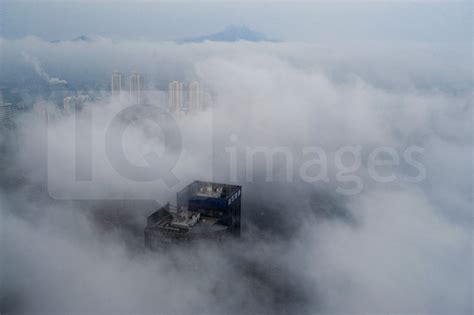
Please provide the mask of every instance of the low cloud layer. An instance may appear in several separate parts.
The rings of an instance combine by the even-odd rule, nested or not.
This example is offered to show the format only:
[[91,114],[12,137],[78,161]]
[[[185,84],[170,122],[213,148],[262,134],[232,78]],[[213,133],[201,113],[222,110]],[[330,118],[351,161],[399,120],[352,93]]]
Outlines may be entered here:
[[[33,38],[3,41],[5,74],[1,84],[16,84],[28,76],[20,52],[27,51],[41,60],[44,67],[73,85],[102,95],[85,102],[76,116],[66,113],[47,95],[32,102],[32,107],[16,118],[15,144],[5,158],[9,164],[2,185],[2,308],[15,311],[45,312],[205,314],[308,313],[470,313],[472,309],[471,213],[472,203],[472,97],[471,58],[462,45],[391,43],[382,44],[368,43],[361,49],[345,44],[322,45],[299,43],[217,43],[185,44],[99,40],[91,43],[49,43]],[[109,97],[107,90],[112,70],[143,72],[146,80],[148,102],[155,106],[166,106],[165,88],[170,80],[198,80],[212,96],[213,106],[195,114],[176,118],[183,144],[181,154],[173,170],[180,183],[170,188],[161,181],[137,182],[118,176],[106,155],[104,137],[113,118],[129,104]],[[202,243],[161,254],[144,251],[141,232],[145,217],[157,204],[172,200],[175,192],[193,179],[208,179],[243,184],[243,239],[219,245]],[[155,125],[145,118],[127,126],[122,146],[133,164],[146,166],[146,153],[164,151],[164,144]],[[70,186],[71,162],[78,158],[76,144],[84,140],[84,129],[92,135],[93,194],[84,186]],[[113,200],[128,199],[134,202],[125,208],[130,228],[105,228],[97,219]],[[375,168],[376,174],[392,180],[383,183],[375,177],[371,162],[375,149],[391,147],[399,162]],[[271,172],[264,154],[277,149]],[[313,160],[305,175],[325,174],[321,180],[312,181],[301,175]],[[411,161],[405,154],[410,147],[420,148]],[[341,149],[356,148],[353,155],[340,156]],[[136,207],[142,199],[155,200],[149,206]],[[408,181],[422,170],[426,173],[420,180]],[[313,152],[316,147],[324,152],[325,161]],[[343,193],[356,187],[355,193]],[[73,93],[62,90],[53,93]]]

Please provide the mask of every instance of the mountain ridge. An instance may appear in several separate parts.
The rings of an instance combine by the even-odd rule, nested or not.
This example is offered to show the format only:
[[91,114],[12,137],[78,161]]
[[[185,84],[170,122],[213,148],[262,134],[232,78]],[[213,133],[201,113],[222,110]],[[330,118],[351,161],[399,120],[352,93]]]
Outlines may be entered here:
[[179,41],[181,43],[198,43],[207,41],[222,42],[235,42],[239,41],[264,42],[276,42],[276,40],[268,38],[265,34],[253,30],[245,26],[240,26],[230,25],[223,30],[219,32],[195,37],[186,38]]

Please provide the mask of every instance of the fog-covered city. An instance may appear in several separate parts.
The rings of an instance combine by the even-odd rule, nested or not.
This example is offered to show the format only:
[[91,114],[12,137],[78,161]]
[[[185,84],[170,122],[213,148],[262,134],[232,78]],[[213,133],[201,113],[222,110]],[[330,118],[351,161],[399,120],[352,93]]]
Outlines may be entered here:
[[216,2],[102,1],[95,3],[78,0],[69,2],[25,2],[1,1],[0,76],[0,175],[0,314],[472,314],[472,116],[472,11],[470,2],[437,1],[305,2]]

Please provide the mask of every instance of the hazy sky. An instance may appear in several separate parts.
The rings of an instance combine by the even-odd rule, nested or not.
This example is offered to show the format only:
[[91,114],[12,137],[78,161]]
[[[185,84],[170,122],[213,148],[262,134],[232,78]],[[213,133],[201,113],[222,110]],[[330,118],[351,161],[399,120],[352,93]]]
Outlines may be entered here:
[[1,0],[1,30],[3,37],[15,38],[33,35],[49,40],[73,38],[84,34],[120,38],[172,40],[219,31],[229,24],[244,25],[265,33],[270,37],[285,40],[329,41],[334,40],[376,40],[455,41],[472,39],[472,9],[470,1],[453,1],[419,2],[397,1],[382,2],[372,1],[345,1],[334,3],[322,1],[314,2],[282,2],[278,3],[264,2],[255,3],[222,1],[193,3],[181,1],[175,3],[152,1],[122,1],[118,2],[106,1],[13,1]]

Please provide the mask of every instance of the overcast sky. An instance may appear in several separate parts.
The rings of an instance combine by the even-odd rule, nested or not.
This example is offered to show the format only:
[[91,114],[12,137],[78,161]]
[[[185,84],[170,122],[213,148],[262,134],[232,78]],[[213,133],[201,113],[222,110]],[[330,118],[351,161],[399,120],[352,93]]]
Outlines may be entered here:
[[470,1],[453,1],[419,2],[397,1],[382,2],[372,1],[344,1],[336,3],[322,1],[293,3],[289,2],[274,3],[264,2],[257,3],[220,1],[216,2],[185,2],[171,3],[152,1],[120,1],[119,3],[110,1],[13,1],[1,0],[1,32],[3,37],[14,38],[35,35],[47,40],[68,39],[81,35],[96,35],[114,38],[172,40],[220,31],[229,24],[245,25],[253,29],[266,33],[268,37],[284,40],[322,41],[343,40],[388,40],[447,41],[472,40],[472,9]]

